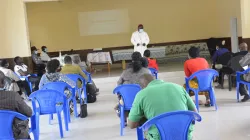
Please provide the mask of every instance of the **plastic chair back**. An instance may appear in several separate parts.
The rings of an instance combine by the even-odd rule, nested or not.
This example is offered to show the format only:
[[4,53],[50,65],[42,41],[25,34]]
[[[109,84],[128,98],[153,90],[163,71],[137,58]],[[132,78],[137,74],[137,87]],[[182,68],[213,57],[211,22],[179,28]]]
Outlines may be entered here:
[[162,140],[188,140],[188,137],[189,127],[193,121],[201,121],[201,116],[198,114],[194,112],[188,111],[178,111],[174,112],[170,112],[162,114],[153,118],[145,123],[140,127],[138,128],[142,130],[142,131],[146,131],[153,125],[155,125],[159,132],[160,138]]
[[122,96],[124,103],[125,110],[130,110],[132,106],[134,99],[136,95],[141,89],[139,85],[133,84],[123,84],[125,85],[121,85],[115,88],[113,92],[114,94],[118,94]]
[[239,55],[234,57],[229,61],[229,66],[234,72],[239,71],[243,71],[244,70],[239,63],[239,62],[242,58],[243,57],[245,56],[243,55]]
[[66,74],[67,77],[76,82],[78,82],[78,80],[82,81],[85,86],[85,82],[86,82],[84,78],[81,76],[77,74]]
[[154,68],[148,68],[151,72],[152,75],[155,76],[156,79],[158,79],[158,71]]
[[88,76],[88,82],[91,83],[92,81],[91,74],[85,70],[82,71]]
[[[186,78],[186,85],[188,88],[186,89],[189,89],[203,91],[209,90],[212,86],[213,78],[216,76],[218,76],[218,72],[216,70],[212,69],[204,69],[206,70],[201,70],[197,72],[196,72],[190,76],[191,77]],[[193,79],[196,78],[198,82],[199,87],[197,88],[199,89],[192,89],[189,85],[189,81]]]
[[230,52],[227,52],[218,57],[217,61],[215,62],[218,64],[223,64],[221,65],[226,66],[230,60],[233,56],[234,55]]
[[17,118],[21,120],[26,120],[29,118],[19,113],[11,111],[4,110],[0,110],[0,139],[3,140],[14,140],[14,138],[12,128],[14,118]]
[[[40,91],[33,92],[30,96],[30,97],[32,100],[32,105],[34,110],[38,108],[36,106],[36,102],[37,100],[39,107],[40,111],[40,114],[48,114],[57,113],[56,110],[56,105],[64,105],[65,102],[66,104],[67,99],[64,93],[54,90],[38,90]],[[35,112],[37,112],[36,110]]]
[[67,89],[71,90],[71,88],[67,83],[63,82],[51,82],[46,84],[45,84],[42,89],[44,90],[48,90],[49,89],[58,91],[62,93],[65,93],[63,92]]

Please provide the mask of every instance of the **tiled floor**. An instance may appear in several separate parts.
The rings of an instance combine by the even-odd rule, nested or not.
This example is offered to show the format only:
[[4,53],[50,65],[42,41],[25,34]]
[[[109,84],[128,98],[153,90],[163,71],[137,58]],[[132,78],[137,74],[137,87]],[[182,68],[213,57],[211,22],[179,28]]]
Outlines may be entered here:
[[[100,89],[100,94],[97,102],[92,104],[88,104],[88,108],[89,116],[83,119],[79,118],[75,119],[73,118],[71,123],[69,125],[69,132],[64,131],[65,136],[64,140],[136,140],[136,130],[131,130],[128,128],[125,129],[125,135],[121,137],[119,134],[119,120],[114,112],[113,108],[117,101],[116,96],[112,94],[112,90],[115,88],[117,79],[120,72],[114,73],[114,77],[98,78],[100,76],[95,76],[94,80]],[[236,93],[234,88],[230,93],[227,89],[221,90],[215,89],[216,94],[218,107],[218,111],[215,111],[213,107],[209,108],[201,107],[200,114],[203,119],[201,123],[196,123],[194,134],[194,140],[250,140],[250,102],[244,103],[236,103]],[[58,126],[56,118],[52,125],[48,125],[48,116],[41,116],[40,129],[41,131],[40,136],[41,140],[55,140],[60,139]],[[183,71],[177,71],[182,69],[181,65],[177,66],[173,66],[169,67],[167,66],[161,68],[162,71],[167,69],[176,70],[173,72],[162,72],[159,74],[159,78],[169,82],[173,82],[182,85],[184,81],[184,75]],[[200,98],[204,100],[203,96]],[[175,67],[175,69],[171,68]]]

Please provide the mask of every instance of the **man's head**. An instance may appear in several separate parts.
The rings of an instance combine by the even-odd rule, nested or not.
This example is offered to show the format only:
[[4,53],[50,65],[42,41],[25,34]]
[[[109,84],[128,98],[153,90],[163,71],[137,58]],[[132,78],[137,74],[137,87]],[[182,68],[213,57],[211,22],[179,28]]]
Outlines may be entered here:
[[0,62],[0,66],[3,67],[8,68],[9,66],[9,64],[7,60],[5,59],[1,59]]
[[145,58],[143,57],[139,60],[141,60],[142,67],[147,68],[148,68],[148,60]]
[[73,56],[73,60],[72,60],[74,64],[79,64],[81,61],[79,56]]
[[46,46],[42,46],[41,49],[43,52],[47,52],[47,47]]
[[144,27],[142,26],[144,25],[140,24],[138,26],[138,30],[140,33],[143,32]]
[[54,73],[60,71],[61,68],[60,63],[57,59],[53,59],[55,60],[52,60],[47,63],[47,68],[46,66],[47,73]]
[[149,58],[150,56],[150,50],[145,50],[144,53],[144,57],[145,57]]
[[154,80],[154,77],[150,74],[145,74],[140,77],[139,78],[139,83],[141,87],[142,88],[146,88],[149,83]]
[[72,64],[72,60],[70,56],[65,56],[64,59],[64,63],[67,64]]
[[5,76],[3,72],[1,70],[0,73],[0,88],[4,88],[4,87],[5,83],[4,85]]
[[23,62],[22,58],[18,56],[14,58],[14,63],[15,61],[16,65],[21,65]]
[[199,48],[197,48],[193,46],[189,49],[188,53],[189,51],[189,58],[195,58],[199,57],[199,52],[200,54]]
[[36,47],[34,46],[31,47],[31,51],[33,54],[37,54],[38,52]]
[[239,50],[242,51],[247,51],[248,49],[248,45],[244,42],[239,45]]

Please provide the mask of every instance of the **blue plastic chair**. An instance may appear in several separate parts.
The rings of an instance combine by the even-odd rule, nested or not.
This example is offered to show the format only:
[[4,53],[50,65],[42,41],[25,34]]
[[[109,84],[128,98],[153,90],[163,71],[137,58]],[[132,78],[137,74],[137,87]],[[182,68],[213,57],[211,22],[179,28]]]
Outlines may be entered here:
[[[33,92],[30,96],[31,101],[32,99],[32,104],[33,110],[35,114],[36,122],[36,131],[39,137],[40,130],[39,127],[39,119],[40,115],[44,115],[57,114],[58,118],[60,133],[60,137],[63,138],[63,132],[62,123],[61,112],[63,112],[64,116],[65,128],[67,132],[69,130],[68,125],[68,112],[67,98],[64,94],[58,91],[54,90],[40,90],[35,92]],[[39,106],[35,106],[37,102]]]
[[241,76],[245,75],[243,74],[248,74],[250,70],[250,68],[248,68],[248,69],[242,72],[238,71],[236,73],[236,79],[237,87],[236,85],[237,96],[237,100],[239,103],[239,85],[242,84],[249,86],[248,87],[248,92],[250,92],[250,82],[249,82],[242,80],[241,81]]
[[[198,93],[203,91],[208,91],[209,93],[210,98],[210,102],[211,106],[215,106],[216,111],[217,109],[216,99],[215,97],[214,90],[212,85],[214,77],[218,76],[219,75],[217,71],[212,69],[208,69],[204,70],[201,70],[197,72],[196,72],[189,77],[187,79],[187,77],[185,78],[186,84],[186,90],[189,94],[189,91],[193,91],[195,95],[195,99],[196,105],[197,110],[199,111],[199,106]],[[193,88],[190,87],[189,82],[189,81],[193,79],[196,78],[198,82],[199,87],[197,89]]]
[[[13,124],[14,117],[15,118],[17,118],[24,121],[24,120],[28,120],[28,117],[25,116],[19,113],[12,111],[4,110],[0,110],[0,139],[3,140],[15,140],[14,137],[12,128]],[[39,139],[36,139],[35,134],[34,135],[35,140],[37,140]]]
[[[30,77],[28,76],[17,76],[21,79],[22,78],[26,80],[30,88],[31,94],[33,91],[33,86],[31,82],[30,82],[28,78]],[[30,76],[34,76],[37,77],[37,74],[30,74]],[[28,98],[27,92],[26,95]]]
[[92,78],[90,73],[85,70],[82,71],[87,75],[88,79],[88,82],[91,83],[92,83]]
[[120,114],[120,135],[123,136],[123,129],[125,126],[124,121],[125,123],[125,119],[124,117],[125,111],[129,111],[132,107],[133,102],[136,95],[141,89],[139,85],[133,84],[124,84],[126,85],[121,85],[115,88],[113,92],[114,94],[121,95],[122,99],[123,99],[124,105],[119,104]]
[[[84,98],[85,96],[84,100],[84,104],[87,104],[87,94],[86,87],[86,83],[85,79],[81,76],[77,74],[67,74],[65,75],[76,83],[76,86],[74,90],[76,94],[77,92],[78,94],[79,99],[80,97],[80,104],[82,104],[81,95],[83,90],[84,92]],[[82,84],[82,87],[80,88],[78,88],[78,81],[80,80]]]
[[152,75],[155,76],[155,79],[158,79],[158,71],[154,68],[148,68],[151,72]]
[[[47,90],[49,89],[59,91],[59,92],[64,94],[64,91],[67,89],[71,91],[72,92],[72,96],[68,99],[67,98],[68,103],[68,107],[69,105],[71,101],[72,101],[74,105],[74,113],[75,117],[78,117],[77,110],[77,102],[75,96],[75,92],[73,90],[67,83],[63,82],[52,82],[45,84],[42,89],[43,90]],[[68,118],[69,120],[67,121],[71,122],[70,115],[70,109],[68,108]],[[51,120],[53,120],[53,114],[51,114],[49,118],[49,124],[51,124]]]
[[192,123],[192,122],[196,121],[200,122],[202,119],[200,115],[194,112],[188,111],[178,111],[174,112],[170,112],[162,114],[151,119],[146,122],[140,127],[137,128],[137,134],[138,140],[144,140],[143,133],[144,132],[146,131],[153,125],[158,129],[160,137],[161,140],[188,140],[188,138],[189,128]]

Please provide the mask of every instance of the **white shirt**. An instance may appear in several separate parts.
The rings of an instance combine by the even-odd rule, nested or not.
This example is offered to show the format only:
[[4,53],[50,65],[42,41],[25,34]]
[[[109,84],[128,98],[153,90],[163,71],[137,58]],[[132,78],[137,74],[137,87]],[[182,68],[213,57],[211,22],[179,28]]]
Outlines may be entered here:
[[[143,57],[144,52],[147,48],[148,43],[149,45],[149,41],[150,41],[147,33],[143,31],[144,32],[141,32],[137,31],[133,33],[131,38],[131,42],[134,46],[134,52],[140,52]],[[142,45],[145,43],[145,46]],[[139,46],[136,45],[139,44]]]
[[[21,65],[23,66],[15,65],[14,69],[15,73],[19,76],[21,76],[21,74],[17,71],[22,70],[23,72],[27,72],[28,70],[28,68],[25,64]],[[24,78],[19,78],[23,81],[26,79]]]
[[40,56],[42,61],[46,61],[46,62],[51,60],[51,59],[48,55],[48,54],[42,51]]
[[[10,79],[15,81],[19,81],[20,79],[12,70],[2,67],[0,67],[0,71],[2,71],[6,77],[9,77]],[[20,89],[17,84],[18,83],[11,83],[8,88],[9,89],[5,89],[11,91],[17,91],[15,92],[20,91]]]
[[131,39],[131,43],[135,46],[137,46],[138,43],[141,47],[144,42],[146,44],[146,47],[149,43],[150,42],[148,34],[145,32],[144,31],[140,33],[139,31],[135,31],[132,35]]

